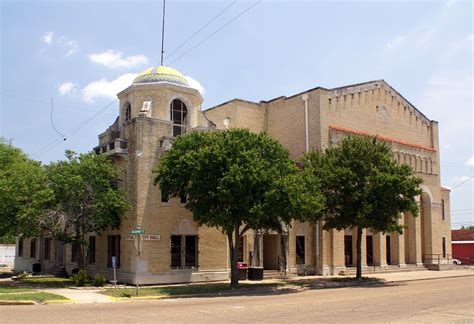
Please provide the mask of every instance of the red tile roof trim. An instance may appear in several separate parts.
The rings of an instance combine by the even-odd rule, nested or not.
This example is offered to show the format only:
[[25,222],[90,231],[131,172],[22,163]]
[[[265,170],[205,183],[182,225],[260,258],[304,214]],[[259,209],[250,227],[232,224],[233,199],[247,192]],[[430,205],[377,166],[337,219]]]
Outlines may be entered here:
[[390,142],[404,145],[422,149],[434,152],[436,152],[436,150],[432,148],[421,145],[411,143],[394,139],[382,136],[372,134],[343,127],[335,125],[329,125],[330,128],[335,130],[364,136],[376,136],[379,140]]

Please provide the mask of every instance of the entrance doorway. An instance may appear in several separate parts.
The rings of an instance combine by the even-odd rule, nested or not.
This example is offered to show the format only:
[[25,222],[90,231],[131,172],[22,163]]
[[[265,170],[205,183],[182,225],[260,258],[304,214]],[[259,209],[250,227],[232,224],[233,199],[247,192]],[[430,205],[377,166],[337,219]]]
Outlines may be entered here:
[[345,265],[346,267],[354,265],[353,264],[352,244],[352,235],[345,235],[344,238],[344,247],[345,261]]
[[386,261],[388,265],[392,264],[391,257],[391,236],[386,236]]
[[366,247],[367,265],[368,265],[372,266],[373,264],[374,259],[373,256],[373,236],[371,235],[367,235],[366,238]]
[[280,249],[279,240],[279,234],[263,234],[263,266],[265,270],[279,270],[278,258]]

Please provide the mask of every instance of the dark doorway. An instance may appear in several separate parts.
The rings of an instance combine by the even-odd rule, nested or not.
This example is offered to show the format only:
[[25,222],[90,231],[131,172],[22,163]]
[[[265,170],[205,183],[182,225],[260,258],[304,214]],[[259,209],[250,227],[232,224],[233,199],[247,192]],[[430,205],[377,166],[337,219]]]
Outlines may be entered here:
[[352,235],[345,235],[344,238],[344,246],[345,262],[345,266],[352,266],[353,262],[352,247]]
[[391,236],[386,236],[386,261],[388,265],[392,264],[391,255]]
[[373,236],[371,235],[367,235],[366,238],[366,251],[367,261],[367,265],[373,265]]
[[279,254],[279,244],[278,235],[274,234],[265,234],[263,237],[263,265],[265,270],[279,270],[278,258]]

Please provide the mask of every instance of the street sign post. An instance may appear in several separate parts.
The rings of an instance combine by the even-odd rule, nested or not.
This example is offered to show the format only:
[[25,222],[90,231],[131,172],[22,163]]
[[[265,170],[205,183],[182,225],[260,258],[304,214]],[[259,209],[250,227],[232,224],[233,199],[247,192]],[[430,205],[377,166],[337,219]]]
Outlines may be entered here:
[[114,277],[114,288],[116,289],[117,280],[116,279],[116,274],[117,260],[117,256],[112,256],[111,260],[112,262],[113,271]]
[[136,226],[136,228],[131,230],[131,232],[130,233],[136,237],[138,241],[137,244],[136,264],[136,296],[138,296],[139,286],[138,272],[139,272],[140,252],[140,242],[141,234],[142,236],[145,232],[145,230],[140,228],[139,226]]

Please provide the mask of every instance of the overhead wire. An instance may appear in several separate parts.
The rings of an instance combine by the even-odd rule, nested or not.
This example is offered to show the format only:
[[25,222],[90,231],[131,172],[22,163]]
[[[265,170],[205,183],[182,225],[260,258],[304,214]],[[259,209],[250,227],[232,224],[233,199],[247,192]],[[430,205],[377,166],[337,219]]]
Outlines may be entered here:
[[186,55],[194,49],[213,36],[223,29],[242,16],[253,8],[261,2],[261,0],[258,0],[258,1],[251,5],[241,12],[236,16],[226,23],[213,32],[193,46],[169,63],[170,65],[177,61]]
[[66,140],[65,135],[63,134],[58,130],[57,129],[54,124],[53,117],[54,104],[53,103],[53,98],[51,98],[51,110],[50,117],[51,125],[54,131],[60,135],[63,139],[65,142]]
[[467,182],[471,179],[474,178],[474,175],[472,175],[462,181],[456,185],[450,188],[450,190],[452,190],[458,187]]
[[[118,100],[114,100],[102,108],[90,117],[85,120],[77,125],[66,133],[65,137],[66,139],[70,138],[75,134],[85,125],[95,118],[104,111],[117,101]],[[63,142],[63,139],[58,139],[45,146],[33,154],[33,156],[39,157],[53,148],[62,142]]]
[[213,22],[223,14],[236,3],[236,0],[235,0],[228,5],[215,16],[205,24],[201,27],[189,37],[178,46],[169,53],[165,58],[165,60],[169,59],[175,53],[178,51],[192,39]]

